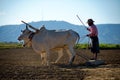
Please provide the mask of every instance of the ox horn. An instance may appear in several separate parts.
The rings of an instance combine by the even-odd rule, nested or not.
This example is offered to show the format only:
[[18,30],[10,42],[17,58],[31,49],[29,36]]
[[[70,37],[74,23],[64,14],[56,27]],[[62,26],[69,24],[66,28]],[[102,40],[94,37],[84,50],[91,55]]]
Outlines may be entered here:
[[[28,26],[32,29],[38,31],[36,30],[40,30],[36,28],[27,23],[23,21],[20,22],[24,22],[22,23],[26,24],[26,26]],[[28,29],[28,27],[25,28]]]
[[38,30],[40,30],[30,25],[29,26],[30,28],[37,31]]
[[28,29],[28,26],[26,24],[26,29]]

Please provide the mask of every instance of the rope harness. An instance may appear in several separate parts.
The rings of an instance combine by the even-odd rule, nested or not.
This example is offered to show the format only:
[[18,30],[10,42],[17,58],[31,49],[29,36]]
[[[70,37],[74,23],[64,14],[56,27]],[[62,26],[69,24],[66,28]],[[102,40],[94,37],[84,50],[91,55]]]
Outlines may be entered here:
[[[91,42],[89,37],[88,39],[88,43],[86,44],[88,44],[86,48],[85,47],[85,51],[81,51],[81,54],[76,53],[77,55],[81,57],[87,61],[91,59],[86,55],[85,55],[87,50],[88,50],[91,45]],[[82,39],[79,41],[81,42],[87,37],[85,36],[81,37]]]
[[26,42],[23,46],[25,47],[30,41],[31,43],[33,36],[34,38],[35,32],[33,32],[29,35],[28,40],[29,38],[28,42]]

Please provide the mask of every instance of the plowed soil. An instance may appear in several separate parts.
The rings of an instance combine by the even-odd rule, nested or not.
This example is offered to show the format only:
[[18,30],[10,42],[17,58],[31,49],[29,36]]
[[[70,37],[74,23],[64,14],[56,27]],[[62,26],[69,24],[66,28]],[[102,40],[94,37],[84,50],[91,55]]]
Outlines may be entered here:
[[[86,66],[85,64],[86,60],[77,55],[74,61],[72,66],[69,66],[68,63],[69,58],[65,51],[64,50],[64,55],[57,64],[50,63],[52,64],[49,66],[45,66],[41,65],[41,60],[40,55],[36,53],[30,48],[22,48],[20,49],[1,49],[0,52],[0,80],[120,80],[120,50],[101,50],[101,52],[102,53],[98,54],[98,59],[101,59],[105,61],[105,63],[104,65],[94,66]],[[92,53],[90,53],[90,50],[86,50],[80,49],[82,50],[75,50],[76,53],[79,54],[85,55],[90,58],[92,57]],[[50,61],[53,62],[57,59],[57,53],[55,52],[51,52]]]

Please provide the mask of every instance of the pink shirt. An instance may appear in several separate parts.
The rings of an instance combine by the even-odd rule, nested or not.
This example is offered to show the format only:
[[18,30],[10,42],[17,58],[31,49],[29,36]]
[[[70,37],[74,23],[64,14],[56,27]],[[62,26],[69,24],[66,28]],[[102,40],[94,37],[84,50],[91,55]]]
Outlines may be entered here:
[[87,34],[91,37],[96,36],[98,36],[98,31],[96,26],[94,25],[93,25],[88,28],[86,29],[91,32],[89,33],[91,34]]

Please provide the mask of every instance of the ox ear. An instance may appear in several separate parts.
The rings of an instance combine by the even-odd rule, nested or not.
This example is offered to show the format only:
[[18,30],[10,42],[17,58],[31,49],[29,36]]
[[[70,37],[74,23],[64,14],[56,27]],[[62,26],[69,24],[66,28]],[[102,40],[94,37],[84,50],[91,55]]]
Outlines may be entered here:
[[23,32],[23,30],[20,31]]

